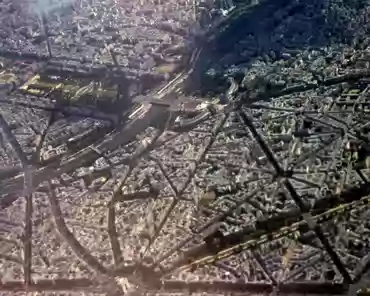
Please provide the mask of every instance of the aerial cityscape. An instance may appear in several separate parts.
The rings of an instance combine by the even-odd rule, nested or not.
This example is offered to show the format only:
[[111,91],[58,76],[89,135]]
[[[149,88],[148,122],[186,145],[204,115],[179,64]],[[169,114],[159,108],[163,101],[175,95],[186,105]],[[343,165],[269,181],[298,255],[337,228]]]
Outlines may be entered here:
[[22,1],[0,0],[0,295],[169,295],[369,295],[370,235],[370,88],[370,2],[363,0],[107,0],[36,0]]

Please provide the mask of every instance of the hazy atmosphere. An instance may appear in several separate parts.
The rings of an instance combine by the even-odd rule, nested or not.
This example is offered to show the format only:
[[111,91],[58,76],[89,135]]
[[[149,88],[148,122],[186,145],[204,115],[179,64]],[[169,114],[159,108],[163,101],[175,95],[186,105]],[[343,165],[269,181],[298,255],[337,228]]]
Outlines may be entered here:
[[370,2],[361,0],[120,0],[22,1],[0,0],[0,296],[71,295],[137,296],[336,295],[364,296],[369,294],[370,240],[370,94]]

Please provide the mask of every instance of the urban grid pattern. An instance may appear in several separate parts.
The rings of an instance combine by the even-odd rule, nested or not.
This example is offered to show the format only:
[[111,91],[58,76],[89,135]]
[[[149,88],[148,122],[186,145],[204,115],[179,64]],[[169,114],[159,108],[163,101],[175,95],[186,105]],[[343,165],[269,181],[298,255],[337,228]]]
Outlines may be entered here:
[[0,0],[0,105],[0,295],[226,295],[367,295],[368,271],[370,267],[370,122],[370,38],[370,5],[365,1],[328,0],[192,1],[131,0],[20,3]]

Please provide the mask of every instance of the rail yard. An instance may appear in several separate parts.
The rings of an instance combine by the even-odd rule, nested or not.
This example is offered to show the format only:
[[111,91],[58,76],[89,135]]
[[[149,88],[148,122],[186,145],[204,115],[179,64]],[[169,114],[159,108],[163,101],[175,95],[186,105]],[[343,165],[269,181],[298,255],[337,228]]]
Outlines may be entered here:
[[368,295],[370,258],[370,124],[370,23],[370,6],[365,1],[327,0],[194,1],[186,0],[170,2],[155,0],[120,1],[79,0],[74,2],[33,1],[23,5],[1,0],[0,62],[0,295],[303,295]]

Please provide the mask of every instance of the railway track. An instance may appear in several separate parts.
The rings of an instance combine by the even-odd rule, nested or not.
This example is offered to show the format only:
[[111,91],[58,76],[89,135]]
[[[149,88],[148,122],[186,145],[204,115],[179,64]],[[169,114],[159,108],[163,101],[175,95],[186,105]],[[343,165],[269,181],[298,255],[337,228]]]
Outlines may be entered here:
[[[296,292],[303,288],[312,293],[345,293],[352,282],[356,282],[367,269],[369,259],[366,255],[360,262],[360,267],[350,275],[350,283],[344,281],[340,284],[287,282],[271,282],[271,284],[249,283],[234,284],[227,281],[218,283],[212,286],[210,282],[204,281],[190,282],[175,281],[165,278],[170,274],[187,271],[191,272],[229,260],[247,252],[258,253],[261,247],[286,239],[305,245],[312,245],[326,253],[334,264],[343,265],[341,261],[335,261],[336,250],[332,243],[322,243],[321,247],[317,246],[314,238],[318,235],[312,226],[317,227],[329,237],[325,224],[352,211],[367,208],[369,191],[366,175],[366,166],[358,159],[352,163],[356,173],[355,185],[345,185],[350,163],[344,163],[339,160],[345,152],[347,145],[345,143],[343,152],[336,151],[336,156],[325,157],[342,163],[338,167],[344,183],[340,189],[330,187],[328,179],[332,178],[334,171],[330,166],[325,172],[316,172],[325,186],[321,185],[315,181],[296,176],[307,174],[298,170],[282,171],[282,183],[286,177],[293,184],[293,192],[304,192],[311,187],[310,191],[319,193],[312,201],[311,206],[301,209],[290,202],[290,209],[261,220],[255,220],[255,224],[190,247],[182,249],[198,236],[202,237],[205,230],[219,222],[227,222],[229,217],[244,203],[250,203],[262,188],[258,187],[243,198],[234,200],[234,205],[218,214],[211,209],[211,218],[194,234],[181,240],[173,248],[161,255],[149,266],[161,281],[157,282],[141,282],[147,291],[156,290],[177,291],[181,290],[198,291],[240,291],[244,289],[258,291],[278,289],[283,292]],[[317,142],[318,137],[322,144],[315,148],[322,162],[326,158],[319,153],[330,143],[335,142],[333,135],[340,135],[340,141],[346,143],[350,140],[343,135],[344,122],[354,116],[353,111],[367,104],[367,71],[359,71],[348,75],[327,79],[327,87],[350,83],[330,106],[324,113],[309,109],[307,101],[305,105],[306,109],[292,109],[288,107],[274,107],[274,105],[266,105],[266,100],[274,101],[283,100],[288,94],[296,92],[298,97],[308,91],[318,88],[318,85],[289,87],[272,96],[265,94],[260,95],[260,99],[254,99],[243,102],[240,98],[245,98],[247,94],[242,94],[238,99],[220,112],[240,114],[240,102],[254,114],[254,122],[258,119],[264,109],[288,116],[305,116],[312,121],[314,120],[321,129],[315,133],[296,131],[295,140],[304,143]],[[117,133],[113,133],[112,138],[97,145],[98,151],[108,151],[127,142],[140,132],[162,117],[164,109],[144,102],[139,108],[145,108],[143,112],[134,113],[134,118],[138,115],[127,128]],[[262,151],[261,165],[266,168],[266,172],[260,168],[262,174],[270,174],[272,179],[278,179],[277,175],[272,173],[276,155],[281,149],[275,150],[274,143],[281,141],[294,141],[294,137],[284,134],[262,134],[250,124],[251,133],[255,142]],[[53,172],[51,168],[45,167],[36,172],[33,177],[37,185],[48,178],[59,176],[65,172],[70,172],[81,166],[86,166],[89,161],[82,157],[88,155],[91,162],[98,157],[91,147],[62,160],[60,168]],[[364,128],[361,124],[352,122],[346,130],[354,144],[359,141],[366,146],[366,138],[354,139],[358,129]],[[308,151],[293,157],[290,161],[296,168],[313,154]],[[134,265],[116,269],[120,276],[126,276],[133,270],[140,273],[140,266]],[[12,185],[4,188],[9,193],[16,189],[17,184],[22,185],[23,176],[7,180]],[[248,187],[248,183],[259,181],[255,177],[236,186],[236,192]],[[210,141],[197,160],[198,165],[212,146],[214,140]],[[45,283],[42,289],[58,290],[59,283]],[[325,116],[337,121],[339,125],[333,126],[329,123],[325,124],[321,118]],[[2,289],[22,290],[21,284],[13,283],[14,286],[4,285]],[[225,117],[215,122],[221,131],[226,122]],[[226,195],[234,189],[216,189],[217,194]],[[158,99],[162,99],[170,92],[157,91]],[[140,155],[144,156],[150,150],[134,155],[138,159],[131,158],[130,162],[139,160]],[[344,119],[332,118],[336,114],[342,114]],[[217,135],[217,127],[213,130],[211,140]],[[124,196],[116,195],[116,200],[125,200]],[[178,257],[165,263],[175,253]],[[120,139],[126,132],[126,142]],[[274,147],[272,157],[269,151],[270,147]],[[92,285],[88,280],[81,285]],[[242,123],[250,119],[241,117]],[[297,181],[307,186],[297,186]],[[41,289],[36,283],[34,289]],[[177,88],[170,84],[172,91]],[[324,187],[325,191],[319,189],[320,185]],[[168,218],[163,218],[164,226]],[[344,145],[337,143],[337,148]],[[305,267],[300,267],[301,273]],[[312,119],[315,115],[320,117]],[[157,240],[155,235],[153,242]]]
[[[287,238],[296,241],[310,242],[315,235],[310,227],[311,222],[318,225],[328,222],[346,213],[363,207],[367,208],[369,190],[367,182],[363,182],[355,188],[342,189],[338,194],[325,194],[315,202],[309,211],[312,215],[312,220],[302,219],[300,210],[296,208],[277,216],[273,216],[262,221],[258,220],[254,226],[250,226],[225,236],[216,244],[205,243],[193,246],[185,252],[181,251],[179,259],[171,262],[170,266],[162,266],[157,276],[162,277],[169,273],[177,271],[194,270],[211,265],[237,255],[243,252],[255,250],[266,244],[270,244],[283,238]],[[226,291],[241,291],[246,289],[250,291],[260,292],[274,289],[274,284],[245,283],[215,282],[200,281],[194,282],[188,281],[184,282],[164,279],[159,286],[155,283],[144,288],[148,291],[161,289],[174,292],[182,290],[215,292]],[[61,166],[56,172],[52,172],[50,168],[45,167],[36,172],[33,177],[37,184],[51,177],[60,175],[64,172],[71,172],[79,166],[86,165],[86,159],[81,159],[85,155],[90,155],[92,162],[96,156],[88,149],[71,156],[62,161]],[[279,283],[278,288],[283,293],[295,292],[302,288],[315,293],[342,293],[348,289],[348,284],[308,283],[301,283]],[[132,138],[139,132],[141,132],[155,120],[159,119],[163,114],[163,108],[156,109],[144,103],[141,107],[148,106],[139,121],[134,120],[130,126]],[[359,104],[366,103],[366,99],[360,102],[359,98],[364,98],[367,90],[366,86],[360,84],[359,89],[355,95],[344,95],[350,92],[346,89],[337,101],[338,105],[343,107],[343,101],[347,109]],[[57,291],[62,288],[62,284],[57,281],[51,282],[46,281],[41,283],[32,284],[30,289],[36,291],[45,290],[52,290]],[[112,139],[108,143],[104,141],[96,147],[105,147],[103,151],[113,150],[116,145],[121,145],[125,142],[118,141],[119,137],[130,129],[124,130],[112,135]],[[0,287],[4,291],[22,291],[25,289],[20,282],[8,282]],[[83,290],[87,287],[94,287],[93,283],[87,279],[70,280],[67,285],[75,285]],[[352,277],[355,281],[363,274],[367,267],[369,259],[365,257],[361,262],[361,266]],[[263,107],[259,104],[254,108],[253,103],[247,103],[250,110],[259,110]],[[22,185],[22,176],[18,176],[7,181],[18,182]],[[156,261],[155,265],[169,256],[168,252]],[[223,220],[228,216],[228,212],[218,217],[219,222]],[[124,275],[129,273],[129,269],[126,268],[118,274]],[[157,92],[159,99],[167,92]],[[137,121],[141,123],[139,127],[132,129]],[[283,112],[296,112],[286,107]],[[212,218],[210,226],[216,222],[217,218]],[[275,112],[282,112],[282,109],[274,108]],[[172,252],[180,252],[176,247]],[[342,83],[344,79],[335,79]],[[275,139],[279,135],[275,135],[270,139]],[[355,129],[349,132],[355,134]],[[244,202],[239,201],[239,206]],[[13,183],[14,188],[18,185]],[[307,113],[312,115],[313,111]],[[185,240],[193,239],[190,237]],[[272,99],[276,100],[277,96]]]
[[[365,59],[360,51],[353,55],[353,59],[333,75],[274,88],[259,76],[229,89],[229,103],[223,106],[212,104],[177,122],[170,116],[187,114],[183,105],[179,104],[183,82],[190,76],[202,53],[196,50],[189,67],[166,85],[137,100],[125,126],[85,145],[62,151],[59,163],[35,168],[32,172],[33,187],[24,192],[24,184],[27,179],[19,169],[2,172],[5,176],[0,185],[1,200],[9,212],[21,195],[34,195],[35,208],[47,205],[51,213],[44,213],[43,221],[52,220],[52,231],[34,229],[32,240],[42,244],[44,250],[69,247],[66,257],[49,262],[37,253],[37,243],[32,255],[29,251],[30,231],[22,241],[29,253],[22,259],[3,253],[1,259],[23,265],[26,281],[2,281],[0,290],[5,292],[78,290],[113,294],[113,289],[151,295],[178,293],[266,293],[339,295],[354,293],[370,266],[370,224],[366,222],[369,215],[370,150],[368,121],[370,80],[368,67],[359,68],[356,59]],[[33,259],[33,268],[52,274],[56,279],[31,280],[29,262]],[[116,159],[116,163],[88,171],[98,158]],[[94,275],[84,270],[73,278],[65,277],[77,264],[94,271]],[[31,215],[38,219],[40,214],[27,209],[26,219],[29,231]],[[77,191],[75,182],[84,180],[84,188]],[[53,242],[55,232],[62,238]],[[236,9],[230,17],[238,18]],[[70,180],[60,180],[69,174]]]
[[[301,214],[302,210],[294,209],[277,216],[273,216],[263,221],[257,221],[255,225],[224,236],[217,246],[209,243],[195,246],[185,252],[185,258],[180,256],[179,261],[173,261],[169,266],[160,268],[162,275],[178,270],[192,270],[221,261],[245,251],[258,248],[262,245],[286,237],[298,240],[308,234],[312,236],[312,231],[309,226],[313,223],[318,225],[331,220],[344,213],[368,205],[368,184],[362,180],[362,184],[356,188],[342,188],[340,193],[329,193],[323,194],[321,199],[316,200],[309,212],[312,216],[311,220],[302,219]],[[43,182],[73,171],[80,167],[88,166],[108,151],[113,151],[118,146],[127,144],[148,127],[158,122],[163,122],[162,118],[167,109],[147,101],[138,105],[127,125],[121,131],[115,131],[93,147],[89,146],[74,154],[65,156],[57,169],[46,166],[34,171],[32,177],[34,186],[28,194],[37,191],[37,185]],[[347,82],[355,81],[352,87],[359,89],[349,95],[350,91],[346,88],[333,105],[320,116],[337,112],[354,116],[352,112],[345,111],[352,110],[357,106],[364,106],[367,101],[367,94],[366,79],[369,74],[368,71],[359,71],[345,75],[331,78],[323,82],[324,87],[329,87]],[[242,94],[236,102],[232,102],[221,112],[228,112],[240,109],[240,102],[255,113],[254,120],[258,119],[259,110],[267,109],[278,113],[297,114],[297,111],[287,107],[280,108],[264,105],[267,100],[276,100],[291,93],[296,93],[300,94],[321,87],[317,84],[290,87],[275,94],[262,94],[257,98],[246,101],[246,94]],[[1,187],[4,201],[8,198],[14,201],[14,196],[23,192],[24,175],[20,175],[4,180]],[[178,87],[191,72],[191,71],[179,75],[167,85],[153,93],[155,99],[162,100],[178,91]],[[255,140],[265,155],[265,160],[276,163],[270,156],[268,148],[263,144],[266,140],[274,142],[278,139],[285,141],[293,141],[293,137],[275,134],[263,139],[255,132]],[[328,131],[322,131],[324,144],[328,139],[331,133],[341,134],[342,130],[338,127]],[[365,258],[362,262],[363,269],[358,271],[354,278],[358,278],[365,270],[369,259]],[[212,219],[210,225],[218,221],[222,221],[228,216],[227,212],[222,215]],[[353,136],[357,134],[358,124],[354,125],[346,131]],[[159,258],[157,264],[175,252],[180,252],[177,248]],[[298,109],[300,114],[312,116],[318,112]],[[299,139],[312,137],[315,135],[306,132],[295,136]],[[366,145],[365,139],[360,137],[361,144]],[[191,237],[184,240],[180,245],[184,245]],[[302,161],[303,154],[295,162]],[[318,123],[323,124],[321,119],[315,119]],[[357,170],[362,169],[359,161]],[[335,108],[340,108],[344,111],[339,111]],[[305,183],[311,184],[312,180]],[[169,281],[166,285],[171,285]]]
[[[137,135],[141,133],[148,127],[161,121],[163,115],[166,110],[166,106],[162,106],[150,104],[149,100],[153,99],[160,100],[167,97],[171,97],[171,94],[178,93],[182,83],[184,83],[193,70],[191,66],[194,64],[199,54],[199,50],[196,50],[190,61],[190,68],[179,74],[172,80],[146,96],[149,102],[138,103],[133,109],[133,114],[129,116],[129,120],[121,130],[115,130],[106,137],[92,146],[88,146],[74,154],[68,155],[62,159],[59,168],[56,170],[47,166],[36,169],[33,174],[33,183],[36,189],[38,184],[50,178],[56,178],[66,173],[72,172],[78,168],[92,164],[96,160],[109,151],[113,151],[118,147],[130,143]],[[24,181],[22,174],[10,179],[4,180],[1,186],[1,195],[3,195],[2,202],[6,202],[7,197],[13,200],[13,196],[22,192],[22,185]],[[9,101],[3,100],[7,103]]]

